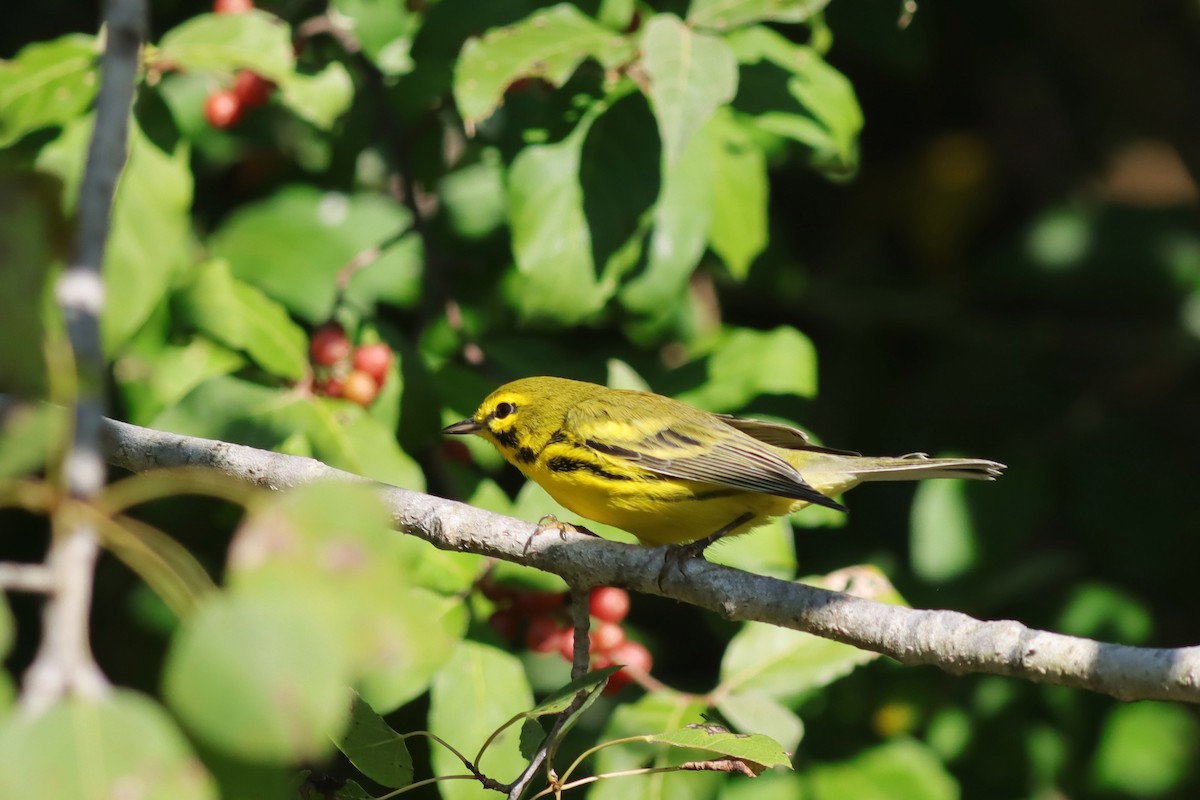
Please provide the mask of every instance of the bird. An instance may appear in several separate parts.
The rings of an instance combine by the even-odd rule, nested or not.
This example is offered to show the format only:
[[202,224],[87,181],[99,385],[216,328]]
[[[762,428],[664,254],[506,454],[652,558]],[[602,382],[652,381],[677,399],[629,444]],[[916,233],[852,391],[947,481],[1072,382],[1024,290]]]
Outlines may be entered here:
[[775,518],[814,505],[845,511],[835,497],[863,482],[941,478],[993,480],[1006,466],[982,458],[931,458],[922,452],[896,457],[870,457],[816,445],[804,431],[784,424],[705,411],[668,397],[645,391],[614,389],[597,384],[558,377],[540,376],[519,379],[502,385],[485,398],[472,416],[443,428],[444,435],[477,435],[494,445],[508,462],[541,486],[563,507],[582,517],[627,531],[647,546],[675,545],[680,559],[701,556],[709,545],[724,537],[743,534]]

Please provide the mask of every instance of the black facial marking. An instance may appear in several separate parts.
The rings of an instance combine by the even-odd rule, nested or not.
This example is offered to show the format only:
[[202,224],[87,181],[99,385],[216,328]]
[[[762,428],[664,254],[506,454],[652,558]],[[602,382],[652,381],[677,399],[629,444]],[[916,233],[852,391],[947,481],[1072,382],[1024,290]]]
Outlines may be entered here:
[[519,461],[526,464],[531,463],[536,460],[538,453],[528,447],[523,447],[519,448],[515,454],[515,458]]
[[518,450],[518,437],[515,428],[508,428],[510,429],[500,432],[493,431],[492,433],[498,443],[511,450]]

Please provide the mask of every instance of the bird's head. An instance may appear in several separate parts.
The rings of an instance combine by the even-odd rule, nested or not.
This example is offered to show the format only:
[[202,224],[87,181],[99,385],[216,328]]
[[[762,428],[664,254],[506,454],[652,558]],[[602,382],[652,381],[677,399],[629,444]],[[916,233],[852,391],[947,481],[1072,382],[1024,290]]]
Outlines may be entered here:
[[492,442],[511,461],[529,460],[520,456],[537,451],[561,426],[567,411],[570,407],[600,387],[584,382],[552,377],[530,377],[511,382],[498,388],[483,401],[473,416],[443,428],[443,434],[476,434]]

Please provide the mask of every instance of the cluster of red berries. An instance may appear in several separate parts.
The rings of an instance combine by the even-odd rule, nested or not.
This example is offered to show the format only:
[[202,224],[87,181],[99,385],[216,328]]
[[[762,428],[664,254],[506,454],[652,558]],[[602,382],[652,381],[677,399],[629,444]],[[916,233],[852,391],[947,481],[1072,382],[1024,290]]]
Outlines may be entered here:
[[353,346],[343,329],[335,324],[328,324],[315,331],[310,340],[310,358],[315,367],[314,388],[317,394],[332,397],[341,397],[366,407],[374,401],[386,379],[393,353],[385,343],[376,343]]
[[[574,630],[563,608],[565,594],[522,591],[485,581],[482,587],[484,594],[498,605],[488,624],[508,641],[516,641],[522,622],[527,621],[524,634],[524,643],[529,650],[539,653],[557,652],[568,661],[572,661],[574,653]],[[592,590],[589,599],[589,612],[594,622],[589,636],[591,669],[600,669],[615,665],[623,666],[644,675],[649,674],[653,662],[652,655],[645,646],[627,638],[622,622],[630,610],[630,598],[625,590],[614,587],[599,587]],[[604,690],[605,694],[613,694],[635,679],[629,671],[621,670],[612,675]]]
[[[250,70],[239,70],[232,88],[219,89],[209,94],[204,105],[205,120],[215,129],[227,129],[237,124],[249,110],[266,104],[275,88],[275,84]],[[242,14],[254,8],[253,0],[214,0],[214,14]]]

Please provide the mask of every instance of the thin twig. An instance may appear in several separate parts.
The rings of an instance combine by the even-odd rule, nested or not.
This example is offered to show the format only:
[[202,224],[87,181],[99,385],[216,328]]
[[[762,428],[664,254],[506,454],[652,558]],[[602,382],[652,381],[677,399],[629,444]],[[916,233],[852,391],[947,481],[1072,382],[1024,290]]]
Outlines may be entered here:
[[[105,366],[99,327],[104,298],[102,267],[116,186],[127,157],[128,123],[138,65],[139,50],[145,34],[145,0],[108,0],[105,7],[106,45],[101,63],[102,79],[97,99],[96,120],[80,187],[77,238],[68,265],[56,286],[56,297],[64,318],[76,366],[77,384],[72,445],[65,459],[64,479],[68,493],[75,498],[91,498],[104,484],[105,466],[99,442],[104,400]],[[92,697],[106,695],[109,684],[92,657],[88,634],[94,568],[100,543],[95,525],[81,515],[56,516],[46,565],[53,576],[54,590],[44,607],[41,646],[24,679],[21,703],[24,712],[38,714],[70,691]]]
[[0,562],[0,590],[9,591],[18,591],[34,593],[49,593],[53,591],[54,585],[53,575],[46,565],[42,564]]
[[[627,545],[577,533],[541,537],[525,552],[532,524],[414,491],[376,484],[398,531],[419,537],[447,551],[470,552],[532,566],[561,576],[571,585],[609,585],[668,597],[711,610],[733,620],[754,620],[814,634],[890,656],[903,664],[931,664],[954,674],[990,673],[1091,690],[1126,700],[1153,699],[1200,703],[1200,647],[1147,648],[1108,643],[1031,629],[1011,620],[981,621],[955,611],[925,610],[890,605],[842,593],[753,574],[699,560],[688,562],[685,576],[671,571],[660,588],[657,580],[664,558],[663,549]],[[363,477],[333,469],[312,459],[269,452],[232,444],[176,435],[109,421],[103,430],[110,463],[138,472],[166,466],[207,466],[256,485],[282,490],[320,480],[366,481]]]

